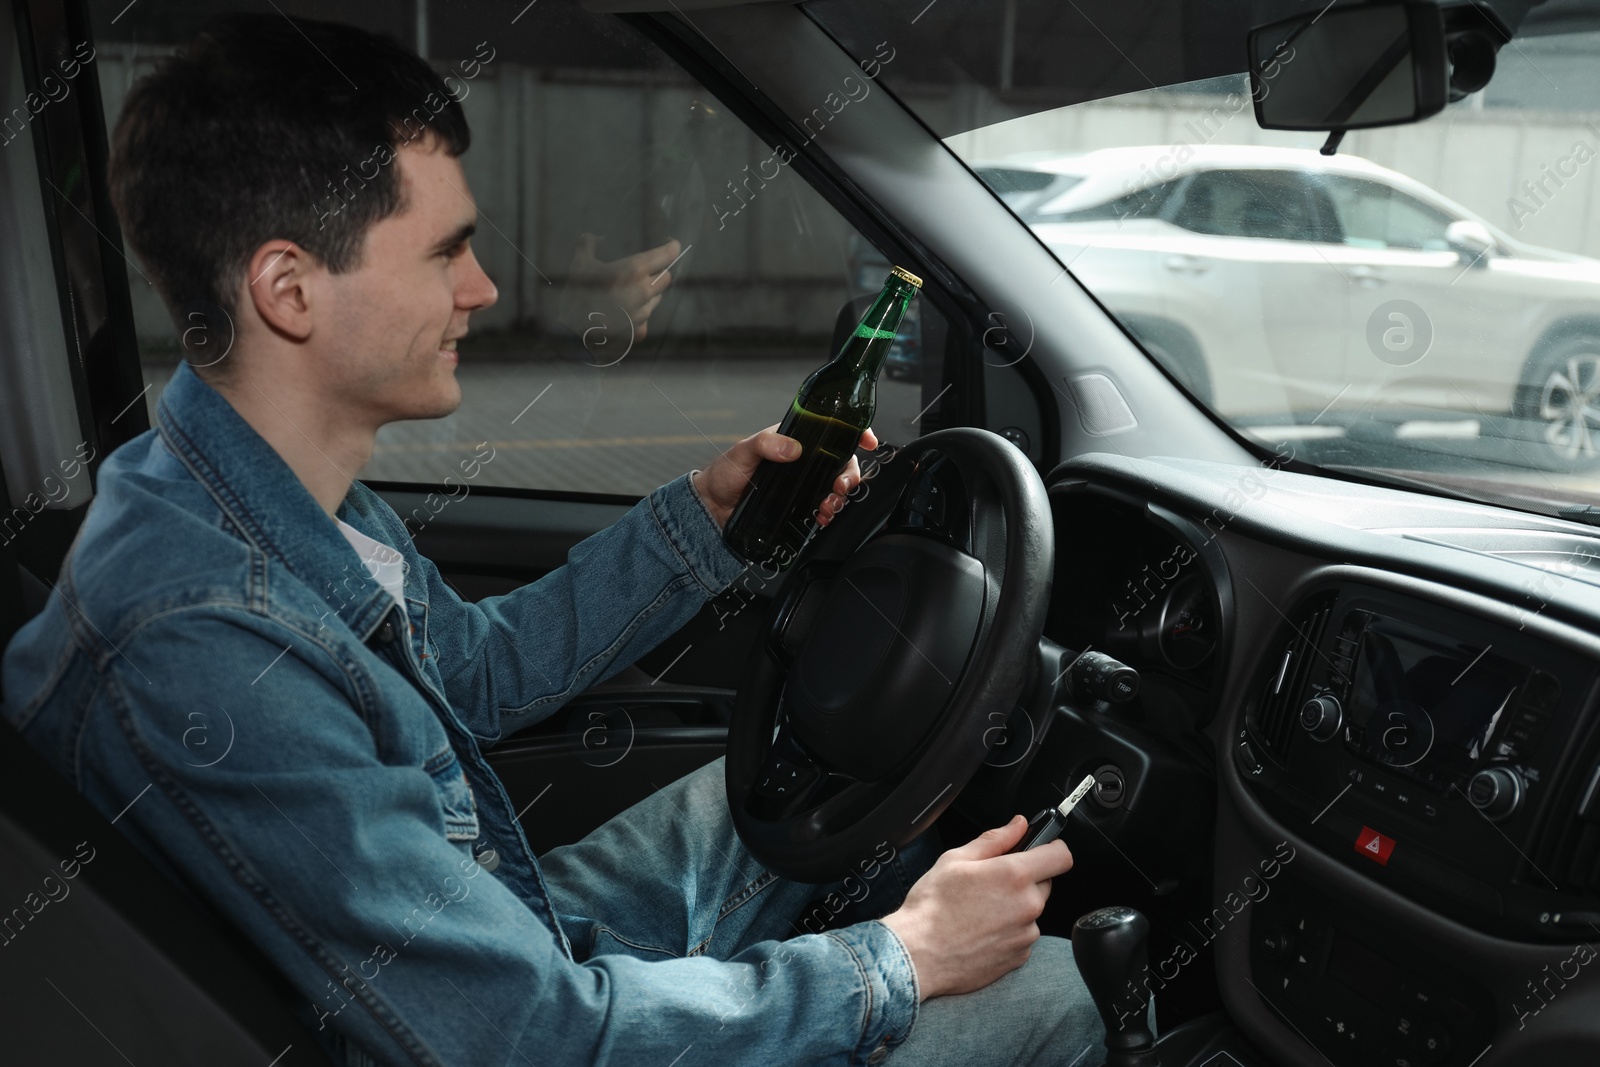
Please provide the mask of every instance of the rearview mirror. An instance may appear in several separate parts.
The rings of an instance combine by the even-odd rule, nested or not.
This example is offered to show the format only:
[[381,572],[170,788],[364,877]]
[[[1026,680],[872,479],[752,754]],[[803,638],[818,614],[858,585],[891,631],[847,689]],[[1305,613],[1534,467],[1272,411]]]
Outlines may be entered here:
[[1262,128],[1298,130],[1345,130],[1401,124],[1424,119],[1440,111],[1447,101],[1449,77],[1444,27],[1438,5],[1410,0],[1378,0],[1355,7],[1331,7],[1253,30],[1249,35],[1250,77],[1257,121]]

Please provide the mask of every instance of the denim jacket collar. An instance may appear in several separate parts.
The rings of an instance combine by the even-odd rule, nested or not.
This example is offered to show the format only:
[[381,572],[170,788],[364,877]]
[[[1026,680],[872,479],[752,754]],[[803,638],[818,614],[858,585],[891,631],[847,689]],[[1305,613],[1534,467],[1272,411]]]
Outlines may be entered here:
[[[244,539],[265,554],[280,561],[305,584],[323,594],[334,614],[365,642],[394,605],[391,597],[367,572],[356,553],[300,479],[271,446],[239,415],[228,401],[195,373],[187,362],[182,362],[157,404],[158,431],[167,447],[193,474]],[[360,517],[350,509],[348,495],[337,512],[339,518],[361,529]],[[333,590],[359,590],[358,595],[327,595]]]

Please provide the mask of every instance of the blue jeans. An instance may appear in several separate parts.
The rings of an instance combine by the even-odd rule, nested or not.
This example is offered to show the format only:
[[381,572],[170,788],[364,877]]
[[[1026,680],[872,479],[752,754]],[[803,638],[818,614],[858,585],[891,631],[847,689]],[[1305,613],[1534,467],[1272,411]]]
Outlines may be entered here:
[[[784,879],[765,869],[741,844],[727,808],[723,758],[719,758],[640,801],[576,843],[553,849],[538,859],[553,904],[579,962],[600,954],[623,954],[646,960],[694,956],[723,960],[759,942],[801,936],[827,916],[831,928],[882,917],[898,908],[908,890],[943,851],[934,829],[904,847],[869,880],[818,886]],[[1105,1031],[1064,939],[1045,935],[1035,944],[1027,963],[978,991],[925,1000],[909,1036],[885,1060],[892,1067],[963,1067],[1034,1064],[1056,1067],[1097,1067]]]

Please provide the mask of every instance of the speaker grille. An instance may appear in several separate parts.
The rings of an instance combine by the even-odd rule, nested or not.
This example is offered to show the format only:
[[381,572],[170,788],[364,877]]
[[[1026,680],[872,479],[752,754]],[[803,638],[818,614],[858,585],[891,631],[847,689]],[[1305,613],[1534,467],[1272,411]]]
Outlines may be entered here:
[[1105,436],[1125,432],[1137,427],[1138,422],[1116,384],[1106,375],[1097,373],[1081,376],[1068,381],[1083,430],[1093,436]]

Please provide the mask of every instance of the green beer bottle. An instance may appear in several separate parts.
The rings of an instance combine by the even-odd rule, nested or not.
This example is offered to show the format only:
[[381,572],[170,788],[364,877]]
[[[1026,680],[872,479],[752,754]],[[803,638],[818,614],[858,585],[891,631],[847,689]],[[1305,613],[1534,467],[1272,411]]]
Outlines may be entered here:
[[902,319],[921,286],[921,279],[899,267],[893,267],[879,294],[838,354],[805,378],[777,431],[799,441],[803,449],[799,458],[788,462],[761,461],[724,527],[724,540],[731,550],[751,563],[775,563],[779,570],[786,568],[806,541],[814,515],[852,455],[875,414],[877,380]]

